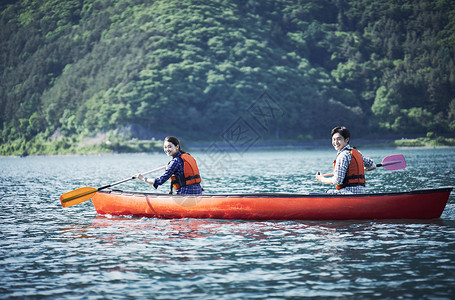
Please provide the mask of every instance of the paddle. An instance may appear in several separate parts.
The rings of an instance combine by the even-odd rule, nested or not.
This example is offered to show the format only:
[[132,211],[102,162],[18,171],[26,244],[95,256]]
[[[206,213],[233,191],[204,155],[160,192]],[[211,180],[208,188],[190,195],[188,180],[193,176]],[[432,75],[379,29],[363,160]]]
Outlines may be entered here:
[[[380,164],[376,164],[376,167],[383,167],[388,170],[392,171],[394,170],[398,170],[406,168],[406,162],[404,156],[401,154],[397,154],[395,155],[391,155],[384,158]],[[333,172],[328,174],[324,174],[323,176],[333,176]]]
[[[128,181],[134,179],[134,177],[129,177],[129,178],[107,185],[99,188],[87,187],[83,187],[66,193],[60,196],[61,203],[63,207],[67,207],[75,205],[91,199],[95,193],[101,190],[123,183]],[[164,166],[142,173],[144,175],[161,170],[166,168],[168,166]]]

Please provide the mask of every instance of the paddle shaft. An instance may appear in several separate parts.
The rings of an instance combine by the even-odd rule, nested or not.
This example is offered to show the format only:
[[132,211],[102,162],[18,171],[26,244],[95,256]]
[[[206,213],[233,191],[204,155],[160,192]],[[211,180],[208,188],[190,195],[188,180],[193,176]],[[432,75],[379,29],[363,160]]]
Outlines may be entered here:
[[[329,176],[333,176],[335,174],[333,173],[329,173],[321,175],[325,177]],[[381,167],[384,165],[382,164],[376,164],[376,167]]]
[[[400,161],[393,161],[391,162],[387,162],[376,164],[376,167],[385,167],[387,166],[397,164],[402,162]],[[327,173],[329,174],[323,174],[322,176],[326,177],[328,176],[332,176],[335,174],[331,173]]]
[[[124,179],[114,183],[107,185],[104,186],[97,189],[98,191],[114,186],[131,180],[135,178],[136,177],[130,177],[125,179]],[[164,169],[168,166],[164,166],[157,168],[140,174],[144,175],[158,171],[162,169]]]
[[[133,179],[136,177],[129,177],[129,178],[98,188],[87,187],[83,187],[66,193],[60,196],[61,203],[63,207],[67,207],[75,205],[83,202],[88,200],[99,191],[128,181]],[[166,168],[166,165],[143,173],[144,174],[148,174]]]

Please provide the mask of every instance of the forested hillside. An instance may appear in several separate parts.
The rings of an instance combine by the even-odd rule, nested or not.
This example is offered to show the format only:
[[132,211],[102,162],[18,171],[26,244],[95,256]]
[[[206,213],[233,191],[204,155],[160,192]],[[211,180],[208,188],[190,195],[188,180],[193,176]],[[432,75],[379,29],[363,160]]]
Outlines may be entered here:
[[169,134],[194,140],[219,139],[225,128],[238,118],[251,118],[247,110],[265,92],[272,97],[280,112],[261,134],[264,139],[307,139],[325,137],[333,126],[344,124],[358,134],[384,133],[389,134],[455,134],[455,2],[450,0],[295,0],[216,0],[208,1],[166,0],[23,0],[1,5],[0,32],[0,155],[31,153],[61,153],[83,143],[84,139],[102,133],[114,141],[123,132],[149,139]]

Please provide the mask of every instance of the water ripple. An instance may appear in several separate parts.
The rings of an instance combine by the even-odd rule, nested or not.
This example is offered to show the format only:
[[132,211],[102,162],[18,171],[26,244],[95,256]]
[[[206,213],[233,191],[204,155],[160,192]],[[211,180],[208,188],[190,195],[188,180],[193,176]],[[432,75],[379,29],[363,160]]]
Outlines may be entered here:
[[[453,193],[441,218],[434,220],[327,221],[267,221],[205,220],[187,219],[171,220],[125,217],[97,216],[90,201],[65,209],[61,208],[58,197],[66,191],[83,186],[101,186],[142,170],[145,161],[151,164],[149,169],[166,163],[160,155],[113,155],[96,157],[32,157],[24,159],[1,158],[0,189],[0,277],[0,298],[86,298],[90,299],[123,298],[184,299],[283,298],[386,298],[451,299],[455,292],[452,282],[455,272],[455,205]],[[315,171],[331,171],[320,167],[333,158],[333,152],[302,152],[247,154],[232,163],[226,174],[204,179],[207,192],[298,192],[323,191],[327,189],[314,181]],[[454,150],[431,151],[417,150],[403,152],[408,161],[408,169],[393,172],[381,170],[368,173],[369,192],[386,192],[454,184]],[[389,150],[372,151],[375,160],[390,154]],[[128,182],[124,188],[146,189],[140,182]],[[210,170],[200,167],[203,174]]]

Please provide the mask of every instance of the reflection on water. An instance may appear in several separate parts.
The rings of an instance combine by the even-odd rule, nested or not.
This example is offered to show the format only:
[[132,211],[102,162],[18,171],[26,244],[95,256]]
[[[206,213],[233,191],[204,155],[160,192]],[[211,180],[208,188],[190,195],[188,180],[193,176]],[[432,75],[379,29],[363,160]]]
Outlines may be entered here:
[[[455,273],[455,205],[453,192],[441,219],[429,220],[334,221],[255,221],[182,219],[172,220],[126,217],[97,216],[90,201],[65,209],[61,208],[58,198],[60,194],[82,186],[98,187],[119,180],[144,169],[151,169],[166,163],[167,158],[162,155],[112,155],[99,156],[0,158],[0,193],[1,199],[0,222],[0,295],[4,298],[202,298],[206,299],[328,297],[353,298],[433,298],[450,299],[455,292],[452,281]],[[297,192],[324,191],[324,187],[314,181],[316,171],[329,172],[334,151],[244,153],[242,157],[233,155],[232,167],[223,175],[203,176],[206,191],[212,193],[251,192]],[[380,162],[383,157],[401,152],[407,158],[408,168],[398,171],[377,170],[367,174],[369,192],[388,192],[440,186],[453,186],[455,162],[451,159],[455,153],[454,149],[412,150],[369,150],[363,152]],[[131,181],[121,188],[147,190],[149,186]],[[210,165],[201,168],[201,174],[210,174]]]

